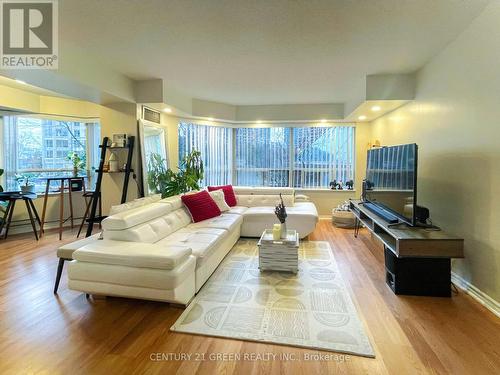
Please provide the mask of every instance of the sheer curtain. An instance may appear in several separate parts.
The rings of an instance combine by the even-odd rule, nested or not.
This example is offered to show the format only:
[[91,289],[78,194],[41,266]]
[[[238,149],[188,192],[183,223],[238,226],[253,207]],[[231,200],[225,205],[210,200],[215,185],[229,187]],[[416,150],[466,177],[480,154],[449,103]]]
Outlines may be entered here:
[[87,168],[89,179],[87,185],[89,189],[94,189],[96,181],[96,175],[95,170],[98,168],[100,159],[100,150],[99,146],[101,142],[101,128],[99,122],[93,123],[86,123],[87,139]]
[[5,191],[12,191],[19,190],[15,179],[15,175],[17,170],[17,164],[16,160],[17,152],[17,127],[16,118],[11,116],[5,116],[3,119],[3,149],[2,147],[3,157],[4,179],[5,183],[4,188]]
[[232,167],[233,163],[232,150],[232,129],[218,126],[209,126],[183,122],[180,122],[178,127],[179,141],[179,160],[192,151],[196,150],[201,152],[201,156],[204,164],[204,179],[202,182],[202,186],[215,185],[222,185],[232,183]]

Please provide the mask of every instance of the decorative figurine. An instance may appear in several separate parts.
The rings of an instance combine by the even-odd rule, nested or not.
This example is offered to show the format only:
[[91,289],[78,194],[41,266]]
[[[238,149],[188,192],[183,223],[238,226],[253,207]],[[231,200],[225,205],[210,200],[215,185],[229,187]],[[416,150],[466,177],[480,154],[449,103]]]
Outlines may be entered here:
[[286,219],[287,217],[286,208],[283,201],[281,193],[280,194],[280,202],[275,208],[275,213],[277,217],[281,224],[281,238],[283,239],[287,237]]

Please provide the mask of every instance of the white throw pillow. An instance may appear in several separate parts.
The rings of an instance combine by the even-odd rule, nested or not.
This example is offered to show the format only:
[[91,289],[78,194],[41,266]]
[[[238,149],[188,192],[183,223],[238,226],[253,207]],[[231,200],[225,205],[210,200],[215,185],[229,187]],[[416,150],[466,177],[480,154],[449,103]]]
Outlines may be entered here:
[[230,207],[226,202],[224,198],[224,192],[221,190],[216,190],[208,193],[210,194],[210,195],[217,205],[220,211],[222,212],[230,210]]

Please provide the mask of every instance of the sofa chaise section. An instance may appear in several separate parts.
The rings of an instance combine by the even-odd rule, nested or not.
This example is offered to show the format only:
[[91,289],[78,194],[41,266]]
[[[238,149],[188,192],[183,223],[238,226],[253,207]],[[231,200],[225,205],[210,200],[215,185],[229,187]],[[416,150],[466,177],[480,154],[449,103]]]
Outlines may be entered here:
[[154,244],[107,240],[101,240],[84,246],[73,253],[73,259],[68,268],[69,288],[91,294],[102,294],[110,296],[120,296],[165,301],[172,301],[185,304],[191,299],[195,292],[195,267],[196,259],[192,254],[191,248],[184,246],[162,246]]

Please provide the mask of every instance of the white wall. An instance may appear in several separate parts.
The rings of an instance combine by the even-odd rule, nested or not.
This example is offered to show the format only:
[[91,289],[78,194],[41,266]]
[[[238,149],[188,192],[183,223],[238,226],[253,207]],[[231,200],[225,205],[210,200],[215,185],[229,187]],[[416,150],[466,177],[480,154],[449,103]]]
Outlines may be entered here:
[[436,56],[418,73],[416,97],[415,101],[373,122],[372,139],[381,139],[382,145],[415,142],[419,145],[419,164],[418,199],[419,203],[430,208],[433,221],[444,229],[465,238],[465,259],[453,261],[453,271],[496,300],[500,300],[500,92],[500,3],[494,2],[487,7],[459,37]]

